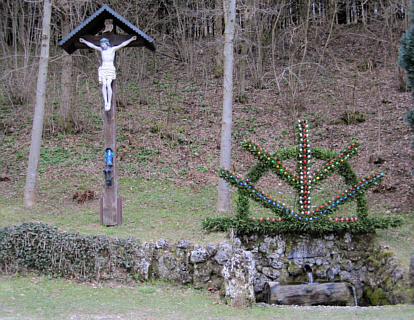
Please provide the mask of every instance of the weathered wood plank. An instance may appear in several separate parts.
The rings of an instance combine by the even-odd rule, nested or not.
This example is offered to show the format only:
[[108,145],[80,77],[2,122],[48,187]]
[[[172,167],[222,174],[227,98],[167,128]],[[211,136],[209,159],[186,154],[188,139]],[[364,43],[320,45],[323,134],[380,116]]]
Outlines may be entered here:
[[269,282],[265,284],[264,291],[264,297],[266,302],[270,304],[293,305],[304,305],[308,306],[315,305],[328,305],[355,306],[355,301],[352,291],[352,286],[348,283],[342,282],[318,283],[291,285],[282,285],[278,282]]

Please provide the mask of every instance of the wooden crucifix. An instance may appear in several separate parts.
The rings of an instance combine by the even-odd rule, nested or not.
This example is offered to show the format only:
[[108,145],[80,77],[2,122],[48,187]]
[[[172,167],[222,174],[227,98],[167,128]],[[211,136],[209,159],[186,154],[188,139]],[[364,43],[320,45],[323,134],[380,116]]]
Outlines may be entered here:
[[[101,224],[108,226],[122,225],[122,205],[121,200],[118,196],[118,170],[116,152],[116,90],[115,81],[116,77],[115,60],[115,54],[117,50],[126,47],[140,47],[144,46],[155,52],[155,47],[152,39],[128,21],[106,5],[104,5],[58,43],[64,50],[71,54],[78,49],[84,49],[91,48],[101,52],[101,64],[98,69],[98,77],[99,81],[102,85],[102,89],[104,116],[104,149],[101,156],[105,159],[104,174],[103,196],[100,202],[100,216]],[[125,34],[116,34],[117,27],[123,30]]]

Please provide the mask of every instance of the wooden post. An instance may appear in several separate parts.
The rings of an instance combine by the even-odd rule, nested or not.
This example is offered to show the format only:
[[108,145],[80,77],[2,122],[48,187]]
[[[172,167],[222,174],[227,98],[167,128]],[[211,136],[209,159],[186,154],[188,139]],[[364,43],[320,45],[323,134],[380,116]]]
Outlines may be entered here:
[[[108,187],[105,182],[103,188],[102,213],[102,224],[108,226],[120,225],[122,222],[122,212],[120,202],[118,199],[118,167],[117,162],[116,139],[116,81],[112,80],[112,88],[113,92],[112,94],[111,109],[108,111],[104,111],[104,150],[110,148],[114,153],[113,157],[112,174],[112,185]],[[102,157],[103,159],[103,152]]]
[[[104,172],[103,196],[100,200],[100,221],[102,225],[113,226],[122,224],[122,203],[120,198],[118,198],[118,172],[116,142],[116,116],[115,51],[121,48],[128,47],[147,47],[150,51],[155,51],[155,47],[152,39],[138,28],[105,4],[65,37],[59,41],[59,45],[70,55],[78,49],[84,49],[91,48],[102,53],[102,63],[98,71],[99,76],[103,86],[102,91],[105,103],[104,109],[109,111],[104,111],[104,149],[100,155],[106,162],[102,161]],[[112,93],[111,102],[110,106],[107,102],[108,86],[111,82]],[[123,30],[124,34],[116,34],[117,27]],[[112,175],[109,184],[106,180]]]

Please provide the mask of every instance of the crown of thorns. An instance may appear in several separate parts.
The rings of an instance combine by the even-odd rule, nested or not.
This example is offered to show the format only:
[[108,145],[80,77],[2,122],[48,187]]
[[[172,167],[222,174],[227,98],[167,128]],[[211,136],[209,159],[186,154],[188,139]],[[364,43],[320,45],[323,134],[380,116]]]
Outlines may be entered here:
[[110,43],[108,39],[106,38],[101,38],[100,41],[100,43],[105,43],[109,45]]

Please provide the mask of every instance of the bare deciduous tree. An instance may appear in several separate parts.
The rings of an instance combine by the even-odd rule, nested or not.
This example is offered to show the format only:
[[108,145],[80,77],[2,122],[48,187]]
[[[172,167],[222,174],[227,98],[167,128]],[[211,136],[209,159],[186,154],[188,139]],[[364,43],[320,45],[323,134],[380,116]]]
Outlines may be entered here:
[[[232,120],[233,87],[233,69],[234,51],[233,47],[235,24],[235,0],[224,0],[223,3],[225,22],[225,29],[224,58],[223,96],[223,110],[222,121],[220,165],[221,167],[230,168],[231,158],[231,142]],[[230,192],[228,184],[222,179],[220,179],[218,189],[218,204],[217,208],[219,212],[228,212],[230,209]]]
[[51,0],[44,0],[42,27],[42,37],[37,84],[35,108],[33,120],[32,134],[29,158],[26,178],[26,182],[24,194],[24,204],[30,208],[35,202],[35,192],[36,178],[38,170],[38,165],[40,154],[40,149],[42,137],[44,111],[44,107],[46,95],[46,87],[48,66],[49,54],[50,30],[51,12]]
[[[72,105],[72,69],[73,65],[72,56],[66,52],[64,52],[62,62],[61,85],[61,90],[60,111],[59,109],[60,117],[58,127],[61,131],[66,132],[70,131],[70,127],[71,127],[69,118],[71,105]],[[62,11],[61,17],[62,23],[62,38],[67,35],[71,31],[71,27],[69,13],[70,9],[67,1],[59,1]]]
[[215,9],[214,32],[215,38],[217,42],[216,48],[215,63],[215,76],[219,78],[222,74],[223,66],[223,53],[221,44],[222,36],[222,32],[223,28],[222,23],[223,14],[222,7],[222,1],[220,0],[215,0]]

